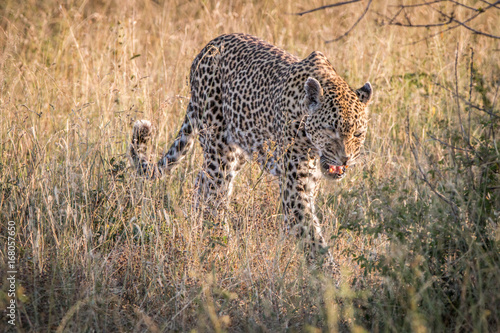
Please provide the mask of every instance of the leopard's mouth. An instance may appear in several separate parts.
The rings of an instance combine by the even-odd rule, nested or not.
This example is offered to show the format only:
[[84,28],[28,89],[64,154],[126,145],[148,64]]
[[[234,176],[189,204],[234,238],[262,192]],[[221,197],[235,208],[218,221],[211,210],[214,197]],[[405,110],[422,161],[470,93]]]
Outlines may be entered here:
[[325,177],[338,180],[342,179],[345,175],[348,167],[347,165],[343,166],[338,166],[334,164],[328,163],[322,156],[321,161],[321,166],[322,172],[325,176]]

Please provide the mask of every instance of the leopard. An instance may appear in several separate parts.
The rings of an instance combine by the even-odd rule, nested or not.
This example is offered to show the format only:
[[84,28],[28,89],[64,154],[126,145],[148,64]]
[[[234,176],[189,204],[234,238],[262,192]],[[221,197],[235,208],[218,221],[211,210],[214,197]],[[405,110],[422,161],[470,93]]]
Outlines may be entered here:
[[248,161],[257,162],[261,169],[278,178],[280,190],[281,209],[287,232],[295,234],[307,244],[308,252],[313,259],[319,253],[327,253],[330,261],[335,261],[323,234],[323,228],[315,212],[315,203],[321,179],[336,181],[343,179],[362,153],[368,125],[368,105],[373,95],[372,85],[368,82],[354,91],[338,73],[323,53],[315,51],[302,60],[280,48],[252,35],[234,33],[219,36],[208,43],[192,62],[189,79],[190,96],[184,120],[174,141],[157,163],[151,162],[146,151],[152,134],[152,123],[147,120],[138,120],[134,122],[129,154],[136,172],[151,179],[160,178],[172,171],[192,148],[197,137],[203,152],[202,167],[195,180],[197,201],[208,203],[213,214],[225,209],[233,191],[233,182],[238,173]]

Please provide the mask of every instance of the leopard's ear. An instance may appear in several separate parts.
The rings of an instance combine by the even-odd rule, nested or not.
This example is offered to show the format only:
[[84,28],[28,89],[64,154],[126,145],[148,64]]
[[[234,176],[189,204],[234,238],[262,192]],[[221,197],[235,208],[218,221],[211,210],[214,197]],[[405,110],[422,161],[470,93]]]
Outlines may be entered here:
[[305,83],[305,89],[306,95],[305,104],[308,109],[311,113],[315,111],[320,107],[323,94],[323,90],[320,84],[315,78],[309,77]]
[[373,89],[370,83],[368,81],[364,86],[356,90],[355,92],[358,97],[358,98],[362,103],[366,104],[371,100],[373,93]]

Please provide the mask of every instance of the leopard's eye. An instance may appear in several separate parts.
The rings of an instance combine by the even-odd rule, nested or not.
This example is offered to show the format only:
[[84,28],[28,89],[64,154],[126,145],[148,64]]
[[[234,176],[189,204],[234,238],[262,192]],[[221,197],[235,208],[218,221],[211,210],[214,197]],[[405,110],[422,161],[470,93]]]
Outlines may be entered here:
[[354,132],[354,137],[358,138],[362,136],[363,133],[361,132],[356,132],[355,134]]

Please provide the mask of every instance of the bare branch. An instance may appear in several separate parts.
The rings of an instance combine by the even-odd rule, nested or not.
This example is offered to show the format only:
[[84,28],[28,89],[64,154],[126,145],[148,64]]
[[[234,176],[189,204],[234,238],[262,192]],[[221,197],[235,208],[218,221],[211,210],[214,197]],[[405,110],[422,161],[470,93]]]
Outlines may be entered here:
[[372,2],[372,0],[369,0],[369,1],[363,13],[362,14],[354,24],[351,28],[342,35],[332,40],[328,40],[324,42],[327,43],[335,42],[347,36],[357,25],[363,18],[366,14],[367,13]]
[[[474,8],[458,2],[454,0],[437,0],[435,1],[427,2],[410,5],[397,5],[399,6],[393,5],[389,7],[409,8],[422,7],[426,7],[432,4],[446,2],[450,2],[455,4],[456,5],[475,11],[479,11],[479,9]],[[484,2],[488,3],[485,1],[484,1]]]
[[[466,24],[467,23],[473,20],[481,14],[485,12],[492,7],[496,8],[500,1],[496,1],[495,3],[484,2],[489,5],[485,8],[477,9],[460,3],[454,0],[436,0],[438,1],[427,2],[411,5],[405,5],[397,6],[399,9],[393,17],[389,19],[388,25],[393,25],[405,27],[420,28],[429,28],[450,25],[448,24],[455,23],[457,24],[454,26],[418,41],[414,44],[428,39],[429,38],[456,28],[461,26],[471,31],[476,34],[496,39],[500,39],[500,36],[494,35],[477,30]],[[419,7],[423,6],[428,7],[437,12],[444,18],[446,18],[446,22],[421,24],[412,24],[409,19],[405,10],[406,8]],[[453,14],[448,14],[430,5],[437,3],[441,3],[442,2],[449,2],[476,12],[476,14],[463,21],[455,18]],[[401,16],[402,12],[405,16],[405,18],[408,23],[395,22],[396,19]]]
[[500,7],[496,5],[498,4],[496,3],[493,4],[487,1],[483,0],[480,1],[487,4],[491,7],[493,7],[497,9],[500,9]]
[[[431,7],[432,8],[438,12],[443,16],[448,18],[467,29],[475,33],[476,34],[496,39],[500,39],[500,36],[493,35],[488,33],[482,32],[471,27],[465,24],[468,20],[464,22],[462,22],[458,20],[451,16],[450,16],[438,9]],[[483,10],[473,17],[475,18],[480,13],[484,12]],[[500,1],[498,1],[493,5],[499,4],[500,2]],[[491,8],[491,5],[490,7],[487,8]]]
[[449,28],[445,29],[433,34],[429,35],[426,37],[416,41],[408,44],[404,44],[404,46],[411,46],[427,40],[443,33],[445,33],[449,31],[459,27],[459,25],[456,25]]
[[409,16],[406,10],[403,8],[402,11],[403,9],[404,16],[408,24],[410,25],[412,24]]
[[[452,20],[448,20],[448,21],[441,23],[421,24],[410,24],[412,23],[407,24],[403,24],[398,22],[390,24],[391,25],[407,27],[412,28],[426,28],[439,27],[448,25],[454,21]],[[409,21],[409,19],[406,20]]]
[[431,139],[440,143],[443,145],[455,150],[458,150],[466,152],[472,152],[474,151],[469,149],[457,147],[449,144],[439,139],[434,136],[429,134],[429,136]]
[[[386,25],[414,28],[425,28],[448,27],[436,33],[415,42],[406,45],[414,45],[438,35],[446,33],[459,27],[463,27],[475,34],[486,37],[500,40],[500,36],[478,30],[467,24],[475,19],[480,15],[492,8],[499,9],[500,0],[494,2],[490,2],[485,0],[479,0],[486,5],[483,9],[482,7],[475,8],[469,5],[463,4],[456,0],[436,0],[427,2],[424,0],[424,2],[408,5],[389,6],[398,8],[397,12],[389,16],[376,12],[377,15],[384,17],[387,21]],[[438,13],[442,22],[433,22],[416,24],[412,22],[411,18],[407,9],[418,8],[420,7],[427,7]],[[450,3],[457,7],[462,7],[474,12],[471,16],[466,19],[456,18],[454,12],[447,13],[440,9],[433,6],[435,4],[440,4],[442,3]],[[325,43],[330,43],[338,41],[342,39],[351,33],[366,15],[369,10],[373,0],[368,0],[368,4],[356,21],[345,33],[336,38],[329,40],[325,40]],[[293,14],[300,16],[313,12],[333,7],[341,6],[362,1],[360,0],[349,0],[323,6],[306,11]]]
[[452,94],[453,97],[457,98],[457,97],[464,103],[471,108],[472,108],[485,113],[489,115],[494,118],[500,118],[500,115],[497,114],[490,110],[483,108],[476,104],[472,103],[465,98],[460,95],[457,96],[455,92],[442,85],[438,82],[433,82],[433,84],[440,88],[445,90]]
[[293,14],[295,15],[301,16],[303,15],[317,11],[329,8],[340,6],[344,5],[361,1],[362,0],[352,0],[350,1],[340,2],[338,3],[327,5],[316,8],[306,11],[298,13]]
[[410,5],[392,5],[388,7],[392,7],[405,8],[409,8],[418,7],[427,6],[431,4],[443,2],[445,2],[448,0],[436,0],[436,1],[421,3]]
[[[398,12],[394,15],[394,17],[390,19],[388,24],[390,25],[397,16],[399,16],[399,15],[403,9],[404,8],[400,8]],[[388,18],[387,16],[380,14],[378,15],[385,16],[387,18]]]
[[482,11],[479,9],[477,9],[473,7],[468,6],[464,4],[462,4],[454,0],[448,0],[448,1],[457,5],[473,11]]

